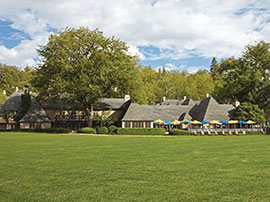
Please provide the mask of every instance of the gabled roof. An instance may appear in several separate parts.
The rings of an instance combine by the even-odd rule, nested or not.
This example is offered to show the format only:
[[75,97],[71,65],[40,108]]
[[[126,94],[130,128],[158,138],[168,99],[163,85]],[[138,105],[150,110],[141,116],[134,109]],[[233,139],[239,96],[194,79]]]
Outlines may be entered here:
[[181,105],[183,101],[179,100],[166,100],[162,102],[161,105]]
[[8,98],[5,103],[1,106],[0,107],[0,114],[4,113],[6,111],[18,111],[16,112],[20,111],[21,101],[21,95],[25,92],[21,91],[17,91],[15,92],[11,95]]
[[35,122],[38,123],[51,122],[51,121],[47,115],[46,111],[42,108],[38,101],[33,97],[31,97],[31,106],[25,115],[20,121],[21,122],[31,123]]
[[199,104],[192,109],[190,113],[193,118],[199,121],[206,120],[206,121],[217,120],[230,120],[231,116],[231,115],[230,111],[234,109],[233,105],[221,105],[212,97],[208,97],[204,99],[199,103]]
[[180,120],[180,115],[186,112],[187,114],[191,107],[182,105],[140,105],[135,103],[131,103],[125,115],[122,120],[123,121],[153,121],[157,119],[162,119],[160,120],[167,121]]
[[189,120],[193,120],[193,119],[189,113],[190,112],[185,112],[182,114],[181,115],[179,119],[180,121],[181,119],[181,121],[186,119]]
[[[58,99],[54,101],[56,102],[47,102],[43,101],[41,102],[44,109],[55,109],[74,110],[83,110],[83,108],[80,103],[71,103],[73,104],[67,103],[65,99]],[[123,109],[123,107],[125,107],[126,100],[123,98],[102,98],[99,103],[95,106],[94,107],[95,110],[114,109]]]
[[124,109],[122,108],[126,106],[124,104],[128,101],[123,98],[103,98],[101,99],[99,104],[96,104],[98,105],[93,108],[97,109]]

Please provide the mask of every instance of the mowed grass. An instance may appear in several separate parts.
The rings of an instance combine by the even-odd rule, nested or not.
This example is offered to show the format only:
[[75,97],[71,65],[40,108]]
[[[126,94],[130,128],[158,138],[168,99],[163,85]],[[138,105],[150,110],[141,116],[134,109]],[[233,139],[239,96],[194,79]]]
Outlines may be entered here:
[[250,136],[182,137],[108,137],[50,134],[0,132],[0,201],[125,201],[269,201],[270,197],[270,136]]

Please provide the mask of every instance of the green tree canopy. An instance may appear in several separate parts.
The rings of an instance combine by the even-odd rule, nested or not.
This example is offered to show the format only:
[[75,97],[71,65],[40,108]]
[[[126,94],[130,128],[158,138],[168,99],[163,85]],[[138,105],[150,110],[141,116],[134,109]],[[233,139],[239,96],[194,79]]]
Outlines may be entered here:
[[39,97],[53,99],[60,97],[64,98],[71,102],[77,101],[83,106],[88,118],[88,125],[92,126],[93,105],[98,102],[101,97],[109,97],[123,95],[136,87],[133,81],[138,71],[136,67],[137,63],[136,58],[127,54],[128,49],[127,44],[113,37],[106,38],[101,31],[97,30],[92,31],[87,28],[82,27],[77,29],[69,28],[62,30],[57,34],[51,34],[48,42],[45,46],[41,46],[38,51],[42,57],[42,65],[38,67],[34,78],[32,81],[34,87],[38,89],[39,93]]
[[7,101],[7,96],[3,94],[3,91],[0,87],[0,106],[5,103],[6,99]]
[[14,92],[15,88],[16,87],[20,87],[18,88],[22,89],[24,85],[30,85],[30,79],[32,75],[33,71],[33,70],[28,67],[27,67],[23,70],[15,66],[6,65],[4,64],[0,64],[0,89],[5,90],[8,96]]
[[265,121],[264,116],[264,110],[260,109],[258,105],[247,102],[243,102],[245,103],[242,103],[235,109],[234,116],[235,119],[247,121],[250,120],[257,122],[262,123]]
[[222,103],[232,102],[235,98],[241,102],[249,102],[253,104],[257,104],[260,108],[264,110],[266,117],[269,117],[270,113],[270,44],[262,41],[254,45],[247,45],[241,57],[237,59],[233,57],[226,60],[223,60],[219,66],[220,77],[219,80],[219,85],[216,85],[215,91],[215,95],[218,101]]

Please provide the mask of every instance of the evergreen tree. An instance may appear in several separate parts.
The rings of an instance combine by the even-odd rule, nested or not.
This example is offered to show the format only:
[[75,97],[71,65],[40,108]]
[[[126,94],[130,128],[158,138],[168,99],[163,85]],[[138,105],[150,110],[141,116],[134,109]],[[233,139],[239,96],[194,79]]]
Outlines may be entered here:
[[210,67],[210,74],[213,80],[217,80],[218,78],[219,64],[218,65],[217,61],[215,57],[213,57]]

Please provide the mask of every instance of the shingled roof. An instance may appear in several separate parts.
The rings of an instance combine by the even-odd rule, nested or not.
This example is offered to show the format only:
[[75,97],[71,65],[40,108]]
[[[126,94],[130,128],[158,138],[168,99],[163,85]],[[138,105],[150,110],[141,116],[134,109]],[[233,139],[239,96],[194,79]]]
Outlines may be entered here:
[[20,122],[31,123],[38,123],[51,122],[51,121],[47,115],[46,111],[42,108],[38,101],[33,97],[31,97],[31,106],[25,115],[20,121]]
[[5,103],[1,106],[0,107],[0,114],[2,114],[6,111],[15,111],[19,112],[20,111],[21,101],[21,95],[25,92],[21,91],[17,91],[15,92],[11,95],[8,98]]
[[204,99],[203,99],[199,104],[192,109],[190,113],[193,118],[194,119],[200,121],[204,120],[208,121],[215,120],[230,120],[231,116],[231,111],[235,109],[234,108],[233,105],[222,105],[217,102],[213,97],[208,97]]
[[191,100],[192,99],[187,99],[186,102],[179,105],[141,105],[133,103],[131,104],[122,120],[123,121],[152,121],[158,119],[165,121],[182,120],[186,119],[191,120],[196,120],[200,121],[205,120],[209,121],[214,120],[230,120],[232,113],[231,113],[234,109],[233,105],[222,105],[218,103],[215,99],[211,97],[207,97],[197,104],[196,102]]
[[97,109],[121,109],[125,108],[125,103],[128,101],[123,98],[103,98],[101,99],[99,104],[96,104],[98,105],[93,108]]
[[[74,110],[83,110],[83,108],[80,103],[72,103],[74,104],[67,103],[65,99],[58,99],[54,101],[56,102],[48,102],[42,101],[42,107],[46,109],[57,109]],[[123,109],[125,106],[126,100],[123,98],[102,98],[98,104],[94,107],[95,110],[114,109]]]
[[135,103],[131,103],[125,115],[122,120],[123,121],[152,121],[158,119],[165,121],[181,120],[180,118],[181,114],[185,113],[189,113],[188,112],[191,108],[190,106],[178,105],[140,105]]

